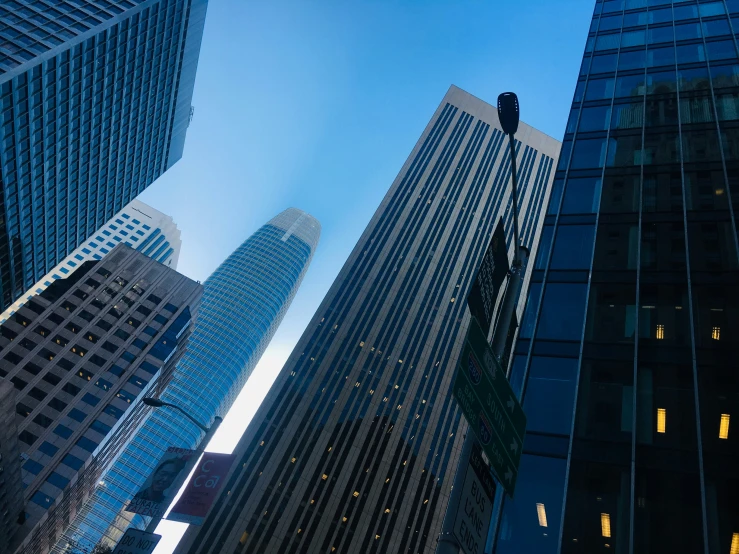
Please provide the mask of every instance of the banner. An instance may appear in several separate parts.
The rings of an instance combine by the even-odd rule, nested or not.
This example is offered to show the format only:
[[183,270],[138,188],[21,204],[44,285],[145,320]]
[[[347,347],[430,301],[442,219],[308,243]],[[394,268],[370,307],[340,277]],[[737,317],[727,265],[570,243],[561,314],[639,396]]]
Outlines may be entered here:
[[145,516],[162,517],[179,490],[178,484],[185,478],[181,475],[191,457],[198,454],[195,450],[169,447],[160,459],[157,467],[128,505],[126,511],[140,514]]
[[497,225],[491,241],[483,259],[478,273],[473,283],[467,300],[472,316],[475,317],[486,335],[488,335],[493,320],[495,305],[504,281],[509,269],[509,265],[503,221],[502,217]]
[[197,525],[201,525],[217,496],[219,490],[231,466],[235,455],[229,454],[222,454],[206,452],[201,459],[196,468],[181,497],[168,515],[166,519]]

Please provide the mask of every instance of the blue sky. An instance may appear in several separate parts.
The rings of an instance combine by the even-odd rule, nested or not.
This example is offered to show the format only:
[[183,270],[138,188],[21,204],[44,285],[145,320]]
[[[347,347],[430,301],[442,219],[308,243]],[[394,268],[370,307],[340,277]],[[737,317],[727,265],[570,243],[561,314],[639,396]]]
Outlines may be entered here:
[[[289,205],[308,211],[322,223],[323,231],[318,250],[296,299],[248,387],[266,389],[319,304],[451,83],[492,104],[500,92],[511,90],[519,95],[522,120],[558,139],[562,137],[592,11],[594,0],[519,0],[515,2],[448,0],[302,0],[212,0],[209,5],[193,101],[195,112],[188,134],[183,158],[139,198],[173,217],[182,231],[183,244],[178,270],[193,279],[204,280],[246,237]],[[241,431],[224,425],[222,445],[234,444]],[[262,393],[242,401],[238,410],[252,412]]]

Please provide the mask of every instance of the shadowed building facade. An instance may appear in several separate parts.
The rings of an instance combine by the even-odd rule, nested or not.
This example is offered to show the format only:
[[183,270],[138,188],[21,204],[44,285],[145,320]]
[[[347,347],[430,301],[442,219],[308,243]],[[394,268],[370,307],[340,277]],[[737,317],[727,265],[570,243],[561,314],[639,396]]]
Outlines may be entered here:
[[739,205],[739,64],[735,35],[739,30],[738,1],[609,0],[596,2],[558,166],[522,328],[514,352],[511,376],[529,420],[514,501],[507,498],[491,533],[488,551],[503,554],[534,552],[541,554],[653,554],[674,553],[732,554],[739,551],[739,511],[733,491],[739,490],[739,435],[735,430],[739,401],[736,361],[739,356],[739,264],[737,260],[736,210]]
[[[453,371],[469,320],[465,298],[500,217],[511,235],[510,164],[508,142],[500,129],[495,108],[457,88],[451,86],[235,450],[237,461],[203,527],[191,527],[176,552],[204,554],[330,552],[432,552],[443,515],[465,426],[450,392]],[[520,173],[521,235],[525,244],[534,248],[543,220],[538,213],[547,202],[560,143],[523,123],[518,131],[517,158]]]

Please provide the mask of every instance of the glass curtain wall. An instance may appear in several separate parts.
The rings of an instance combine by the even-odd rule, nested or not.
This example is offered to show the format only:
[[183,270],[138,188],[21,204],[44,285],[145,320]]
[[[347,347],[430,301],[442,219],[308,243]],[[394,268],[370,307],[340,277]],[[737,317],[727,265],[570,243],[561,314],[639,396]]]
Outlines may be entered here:
[[732,554],[739,552],[739,509],[732,497],[739,488],[739,441],[735,427],[739,418],[739,380],[735,363],[739,355],[739,274],[735,212],[739,206],[739,66],[735,33],[739,31],[739,1],[608,0],[596,3],[524,316],[511,367],[511,381],[522,396],[529,423],[515,500],[505,499],[492,530],[487,550],[498,553],[685,553]]

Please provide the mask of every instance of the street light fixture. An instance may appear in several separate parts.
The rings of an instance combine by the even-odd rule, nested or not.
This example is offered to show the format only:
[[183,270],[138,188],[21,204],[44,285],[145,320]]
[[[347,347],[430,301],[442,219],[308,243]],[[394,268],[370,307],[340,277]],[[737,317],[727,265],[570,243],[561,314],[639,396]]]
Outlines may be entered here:
[[[156,408],[163,407],[169,407],[178,411],[192,422],[206,434],[199,443],[196,449],[196,455],[192,456],[188,461],[176,482],[176,490],[180,489],[200,458],[210,440],[215,433],[222,421],[222,417],[216,416],[213,422],[209,428],[202,424],[180,406],[151,397],[145,397],[142,400],[145,405]],[[163,518],[161,516],[152,518],[145,531],[153,533]]]

